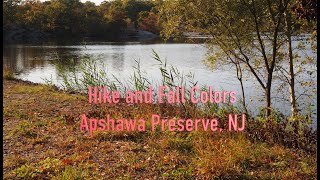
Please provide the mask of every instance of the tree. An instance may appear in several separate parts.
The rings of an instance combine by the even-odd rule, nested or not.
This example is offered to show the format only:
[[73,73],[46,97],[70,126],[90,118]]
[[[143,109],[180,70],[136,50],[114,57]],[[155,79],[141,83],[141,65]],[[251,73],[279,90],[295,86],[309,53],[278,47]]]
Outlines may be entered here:
[[19,15],[23,24],[24,25],[28,27],[32,27],[35,29],[41,29],[45,28],[47,21],[46,22],[47,17],[44,13],[44,8],[45,8],[44,4],[37,0],[28,0],[30,1],[26,1],[22,2],[22,4],[19,8]]
[[[298,0],[294,1],[292,0],[288,2],[288,7],[284,13],[285,19],[285,34],[287,38],[288,59],[289,67],[289,76],[288,80],[290,96],[291,109],[293,117],[298,113],[297,102],[297,98],[295,88],[295,80],[297,75],[294,71],[294,63],[295,59],[298,59],[298,55],[294,55],[294,49],[292,46],[292,37],[295,36],[300,35],[304,33],[303,29],[307,29],[308,33],[314,29],[315,25],[312,21],[316,21],[316,5],[315,1],[309,0]],[[299,50],[303,50],[305,48],[300,47]],[[309,28],[305,28],[306,24]],[[299,68],[303,67],[300,64]],[[294,18],[294,16],[297,17],[298,18]]]
[[[138,24],[138,20],[140,12],[144,12],[148,13],[157,3],[161,3],[161,1],[156,2],[140,0],[123,0],[105,1],[98,6],[89,1],[83,3],[78,0],[54,0],[42,2],[39,0],[3,0],[3,6],[4,4],[3,24],[8,32],[15,26],[19,28],[30,30],[38,30],[47,32],[58,37],[63,37],[73,35],[73,37],[89,36],[92,37],[103,37],[112,38],[117,37],[126,29],[130,26],[137,28]],[[157,27],[152,26],[157,25],[158,17],[154,14],[150,13],[151,22],[146,18],[140,21],[143,22],[143,27],[154,31],[158,31]]]
[[150,1],[134,0],[124,0],[123,2],[122,0],[123,6],[124,10],[125,9],[127,17],[133,22],[135,27],[139,26],[138,25],[137,20],[138,22],[138,16],[139,12],[146,11],[150,11],[154,5]]
[[14,24],[14,23],[16,19],[16,15],[18,6],[21,2],[21,0],[3,0],[3,25],[6,26]]
[[110,27],[109,32],[111,32],[111,34],[116,34],[120,32],[120,30],[124,29],[126,26],[127,25],[126,20],[126,16],[124,8],[123,9],[121,1],[117,0],[110,3],[111,2],[106,2],[101,5],[100,6],[100,12],[103,13],[103,21],[109,25]]
[[288,7],[288,0],[247,0],[229,1],[219,0],[215,1],[205,0],[194,1],[179,0],[177,1],[165,1],[160,13],[164,19],[164,29],[161,34],[168,38],[174,35],[179,35],[186,31],[197,31],[209,34],[213,37],[208,43],[217,47],[218,52],[213,52],[216,56],[210,59],[216,61],[223,59],[230,63],[230,60],[241,63],[243,65],[238,67],[246,68],[255,78],[260,86],[264,91],[266,105],[265,110],[266,117],[271,114],[271,95],[272,83],[275,67],[283,61],[283,49],[281,48],[285,40],[282,32],[284,17],[284,13]]
[[159,34],[160,30],[160,16],[153,12],[144,11],[139,13],[138,24],[139,29],[147,31],[149,31],[155,34]]

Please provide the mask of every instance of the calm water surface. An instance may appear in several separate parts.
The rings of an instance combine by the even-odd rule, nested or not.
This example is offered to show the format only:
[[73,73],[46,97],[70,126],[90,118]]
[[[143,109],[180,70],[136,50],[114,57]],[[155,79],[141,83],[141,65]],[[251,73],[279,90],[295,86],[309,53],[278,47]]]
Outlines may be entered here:
[[[57,70],[54,64],[57,59],[68,59],[72,58],[80,60],[82,56],[87,55],[103,62],[106,66],[106,70],[108,74],[112,74],[121,79],[128,80],[133,74],[133,67],[135,64],[135,60],[140,60],[141,69],[147,74],[146,76],[156,82],[161,79],[158,63],[152,57],[152,48],[156,51],[162,59],[166,59],[169,64],[176,67],[185,74],[191,72],[195,74],[195,81],[198,81],[199,86],[204,85],[211,86],[216,90],[236,91],[240,97],[241,92],[239,82],[236,77],[234,67],[226,66],[212,70],[207,67],[203,62],[206,57],[206,47],[202,44],[164,44],[162,43],[148,44],[136,42],[126,43],[93,43],[85,45],[8,45],[3,48],[4,53],[3,57],[4,65],[15,72],[17,77],[26,80],[39,83],[44,83],[46,79],[51,79],[55,84],[59,86],[61,82],[57,74]],[[247,73],[245,76],[244,84],[248,107],[253,114],[257,114],[259,106],[264,106],[264,102],[260,101],[263,97],[263,92],[256,82],[254,77]],[[275,79],[273,91],[273,106],[285,114],[290,114],[290,108],[289,103],[281,100],[285,95],[289,95],[287,88],[283,88],[280,92],[276,89],[279,83]],[[314,105],[313,110],[316,110],[316,96],[312,99],[300,99],[301,102],[309,102]],[[316,120],[317,114],[313,114],[314,121],[313,126],[316,126]],[[306,71],[304,78],[310,78]],[[316,75],[312,79],[312,81],[317,81]],[[310,70],[317,68],[310,65]]]

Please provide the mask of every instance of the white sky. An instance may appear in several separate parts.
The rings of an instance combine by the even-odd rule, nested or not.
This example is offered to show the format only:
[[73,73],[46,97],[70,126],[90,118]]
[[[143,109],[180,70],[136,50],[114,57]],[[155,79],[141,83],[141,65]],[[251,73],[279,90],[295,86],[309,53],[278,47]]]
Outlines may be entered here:
[[[82,2],[90,1],[95,3],[96,5],[100,5],[101,1],[102,2],[106,0],[79,0]],[[43,2],[46,1],[50,1],[48,0],[39,0]]]
[[[105,0],[89,0],[89,1],[93,2],[97,5],[101,5],[99,4]],[[85,2],[88,1],[88,0],[81,0],[81,2]]]

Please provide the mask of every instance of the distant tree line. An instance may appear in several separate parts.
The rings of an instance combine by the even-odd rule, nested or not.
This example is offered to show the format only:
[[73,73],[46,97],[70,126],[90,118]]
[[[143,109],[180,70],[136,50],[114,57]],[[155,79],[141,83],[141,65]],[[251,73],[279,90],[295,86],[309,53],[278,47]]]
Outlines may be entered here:
[[96,5],[92,2],[88,1],[84,3],[80,2],[80,0],[54,0],[42,2],[38,0],[3,0],[3,28],[9,29],[14,27],[25,28],[30,28],[54,34],[58,36],[70,36],[68,35],[79,36],[106,37],[115,37],[119,35],[124,31],[129,30],[140,29],[150,31],[157,34],[159,33],[159,17],[157,14],[157,7],[162,1],[140,0],[125,0],[103,1],[100,5]]

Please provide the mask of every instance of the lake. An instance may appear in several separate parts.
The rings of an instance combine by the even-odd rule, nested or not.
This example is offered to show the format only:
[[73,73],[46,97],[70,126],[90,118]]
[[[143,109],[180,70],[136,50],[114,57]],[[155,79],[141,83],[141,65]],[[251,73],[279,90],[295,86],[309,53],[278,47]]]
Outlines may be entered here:
[[[237,95],[241,95],[240,83],[237,79],[236,72],[233,67],[229,66],[218,67],[213,70],[207,67],[203,62],[206,57],[207,50],[204,44],[170,43],[154,43],[132,42],[92,42],[84,45],[78,44],[56,45],[58,44],[32,45],[23,44],[7,45],[3,47],[3,62],[5,66],[14,71],[18,78],[38,83],[44,83],[46,79],[50,79],[58,86],[62,83],[57,74],[55,63],[58,59],[68,59],[73,58],[79,61],[83,55],[88,55],[95,59],[103,62],[106,66],[106,70],[108,74],[112,74],[121,79],[128,80],[133,74],[133,67],[135,64],[135,60],[140,60],[140,65],[148,78],[156,82],[160,80],[161,76],[158,64],[152,57],[152,50],[156,51],[162,59],[166,59],[167,63],[176,67],[185,74],[191,72],[195,74],[194,79],[198,82],[198,86],[204,85],[211,86],[216,90],[236,91]],[[245,73],[245,79],[244,83],[246,98],[249,110],[253,115],[257,114],[259,106],[264,106],[262,89],[260,88],[255,79],[250,73]],[[290,114],[290,103],[280,99],[289,94],[288,88],[279,88],[280,80],[275,80],[272,91],[273,101],[273,106],[286,115]],[[299,102],[304,102],[315,105],[310,109],[315,110],[313,114],[313,126],[316,126],[316,96],[310,99],[299,98]],[[301,77],[304,79],[310,78],[314,82],[318,81],[316,75],[310,76],[307,72],[303,72]],[[310,70],[315,70],[317,66],[308,65]],[[307,93],[297,87],[297,93]],[[306,52],[312,54],[310,50]]]

